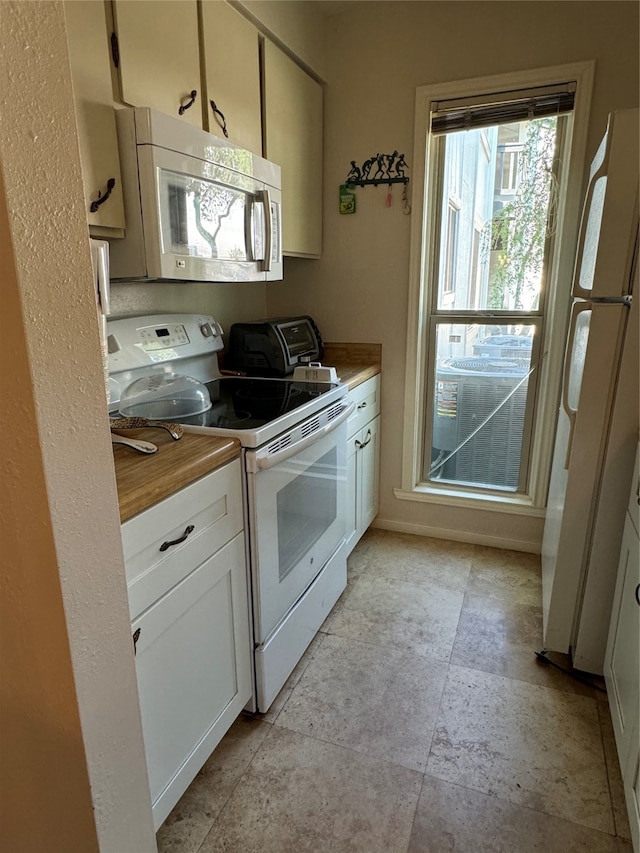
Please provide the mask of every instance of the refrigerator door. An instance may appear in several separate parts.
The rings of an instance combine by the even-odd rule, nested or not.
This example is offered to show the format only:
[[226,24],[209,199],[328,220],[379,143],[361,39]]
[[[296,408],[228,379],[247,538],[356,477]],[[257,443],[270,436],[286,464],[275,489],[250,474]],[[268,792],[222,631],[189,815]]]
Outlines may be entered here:
[[611,112],[606,132],[592,163],[582,217],[573,284],[573,296],[588,299],[622,298],[629,293],[629,252],[633,242],[634,206],[638,202],[630,188],[637,187],[639,170],[638,125],[639,109]]
[[640,339],[638,269],[636,265],[634,288],[636,296],[630,309],[612,414],[609,422],[606,449],[597,499],[597,511],[593,520],[587,558],[589,568],[584,578],[579,605],[579,617],[572,640],[573,664],[578,669],[601,673],[609,625],[626,510],[638,437]]
[[[616,400],[617,377],[629,311],[629,307],[618,303],[577,303],[573,308],[570,344],[565,365],[563,405],[560,409],[542,548],[543,628],[545,647],[560,652],[569,652],[580,617],[583,591],[594,524],[598,512],[600,486],[607,455],[609,427]],[[602,661],[587,671],[601,671]],[[602,639],[602,654],[606,643],[606,630]]]

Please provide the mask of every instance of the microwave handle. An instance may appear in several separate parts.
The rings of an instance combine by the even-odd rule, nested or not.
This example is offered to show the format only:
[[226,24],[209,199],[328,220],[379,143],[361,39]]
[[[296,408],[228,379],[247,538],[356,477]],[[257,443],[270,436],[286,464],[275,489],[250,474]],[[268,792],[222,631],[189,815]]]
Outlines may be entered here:
[[262,271],[267,272],[271,270],[271,263],[273,247],[273,221],[271,213],[271,202],[269,189],[258,190],[258,198],[263,205],[264,211],[265,247],[264,258],[262,262]]

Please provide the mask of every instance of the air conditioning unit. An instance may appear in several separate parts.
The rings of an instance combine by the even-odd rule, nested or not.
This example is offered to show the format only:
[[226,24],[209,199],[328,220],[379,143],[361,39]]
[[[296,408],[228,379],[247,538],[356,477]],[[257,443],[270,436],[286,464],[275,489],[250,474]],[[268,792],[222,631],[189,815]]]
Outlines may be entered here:
[[[488,358],[479,356],[446,360],[438,367],[434,419],[432,460],[442,459],[453,453],[450,459],[433,473],[435,477],[444,480],[509,489],[516,489],[518,482],[527,391],[527,381],[522,382],[529,369],[529,361],[525,359]],[[488,417],[488,420],[466,444],[464,442]]]

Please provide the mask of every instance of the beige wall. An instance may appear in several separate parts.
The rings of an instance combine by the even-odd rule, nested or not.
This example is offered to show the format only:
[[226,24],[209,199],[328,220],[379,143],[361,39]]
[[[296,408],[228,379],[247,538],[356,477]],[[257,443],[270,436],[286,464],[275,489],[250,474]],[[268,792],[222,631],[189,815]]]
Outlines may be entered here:
[[260,0],[231,0],[232,4],[238,7],[243,14],[254,22],[259,29],[291,54],[313,74],[324,79],[326,74],[326,60],[324,18],[322,14],[322,0]]
[[629,2],[391,2],[353,3],[350,11],[329,20],[327,38],[327,82],[325,109],[324,251],[320,261],[290,260],[285,263],[285,283],[268,288],[268,313],[308,312],[314,316],[327,340],[377,341],[383,344],[381,502],[379,523],[438,534],[501,537],[514,547],[539,548],[543,520],[397,501],[392,489],[400,487],[409,258],[410,217],[403,216],[397,186],[391,209],[384,208],[385,187],[358,189],[358,212],[352,216],[338,215],[338,186],[345,178],[352,158],[359,163],[374,153],[400,150],[412,164],[415,89],[420,85],[593,59],[597,60],[588,145],[589,159],[595,150],[610,110],[638,105],[638,4]]
[[232,322],[248,321],[267,316],[267,286],[260,282],[248,282],[229,284],[157,282],[148,284],[130,283],[118,283],[111,286],[111,309],[113,314],[181,312],[211,314],[219,322],[226,334]]
[[89,249],[62,8],[59,3],[0,2],[0,167],[0,280],[2,291],[2,436],[0,459],[3,489],[1,582],[3,595],[1,668],[2,702],[2,848],[15,853],[46,851],[121,853],[155,850],[131,641],[112,456],[104,394]]

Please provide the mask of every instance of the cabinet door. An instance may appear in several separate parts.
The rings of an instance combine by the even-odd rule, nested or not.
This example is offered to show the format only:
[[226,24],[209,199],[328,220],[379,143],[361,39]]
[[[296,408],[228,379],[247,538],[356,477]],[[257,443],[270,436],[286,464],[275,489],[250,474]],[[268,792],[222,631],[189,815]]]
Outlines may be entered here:
[[[109,45],[104,3],[87,0],[75,0],[64,5],[73,88],[87,217],[93,234],[115,236],[113,229],[118,229],[122,234],[125,225],[121,178],[118,151],[109,52]],[[108,184],[112,179],[115,183],[107,198],[92,212],[90,206],[108,193]]]
[[251,672],[247,594],[243,534],[239,534],[157,602],[132,624],[136,645],[136,666],[144,740],[155,827],[159,827],[251,696]]
[[639,537],[627,512],[623,535],[616,588],[612,610],[612,618],[605,661],[605,675],[613,724],[620,761],[623,767],[627,757],[631,733],[638,724],[639,708],[640,652],[640,607],[636,599],[636,591],[640,581],[640,554]]
[[204,128],[216,136],[222,136],[223,119],[212,108],[211,99],[224,117],[230,141],[260,155],[262,154],[262,135],[259,48],[258,31],[244,18],[225,2],[213,2],[206,0],[201,5],[201,25],[203,52],[203,74],[206,85],[204,113],[206,117]]
[[380,417],[378,416],[363,429],[361,436],[361,445],[358,452],[359,460],[359,498],[358,531],[360,537],[369,526],[377,514],[379,503],[379,491],[378,487],[379,475],[379,433]]
[[[202,128],[202,101],[200,79],[197,0],[113,0],[114,22],[118,38],[119,54],[119,72],[122,101],[128,105],[151,107],[173,116],[181,116],[185,121]],[[193,89],[197,92],[196,101],[181,114],[179,110],[190,103]]]
[[322,87],[270,41],[264,41],[264,103],[265,157],[282,167],[283,251],[284,255],[319,257],[322,245],[322,168],[323,98]]

